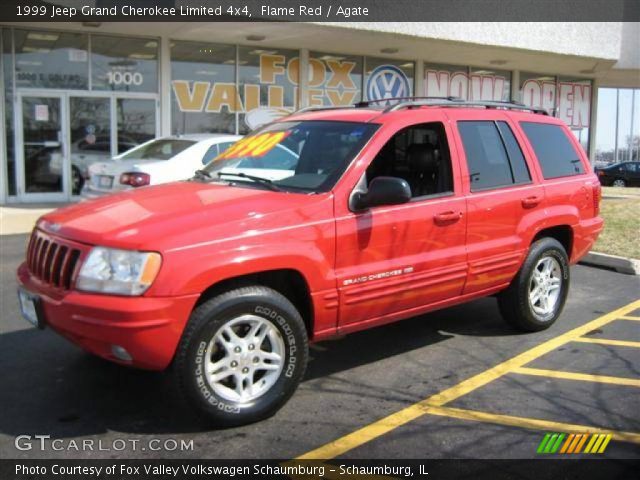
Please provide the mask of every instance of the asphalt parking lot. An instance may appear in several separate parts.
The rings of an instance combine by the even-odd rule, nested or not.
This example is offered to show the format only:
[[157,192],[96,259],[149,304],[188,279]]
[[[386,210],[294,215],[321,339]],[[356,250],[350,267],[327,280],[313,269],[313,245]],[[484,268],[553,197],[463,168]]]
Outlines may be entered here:
[[[189,412],[179,411],[170,400],[163,374],[126,369],[90,356],[48,330],[37,331],[20,318],[13,275],[23,255],[27,235],[1,236],[1,279],[0,369],[3,381],[0,403],[0,451],[3,458],[404,458],[537,458],[536,452],[546,433],[564,433],[567,442],[584,434],[603,433],[600,446],[607,442],[605,452],[594,454],[610,458],[640,458],[640,278],[582,266],[572,267],[572,288],[563,316],[550,330],[533,334],[515,333],[500,319],[495,300],[490,298],[312,346],[310,364],[303,384],[288,404],[273,418],[251,426],[217,431],[200,425]],[[18,450],[13,443],[18,435],[52,435],[63,446],[90,439],[104,450]],[[194,441],[192,450],[152,451],[145,447],[150,439]],[[135,450],[129,442],[124,450],[111,449],[116,439],[138,439]]]

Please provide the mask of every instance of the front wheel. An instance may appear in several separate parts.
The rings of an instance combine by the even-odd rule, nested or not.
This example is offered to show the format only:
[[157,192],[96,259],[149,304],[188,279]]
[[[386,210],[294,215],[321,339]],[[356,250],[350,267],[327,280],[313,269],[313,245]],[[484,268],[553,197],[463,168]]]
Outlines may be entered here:
[[172,367],[180,389],[193,408],[217,426],[232,426],[246,424],[266,418],[274,414],[293,394],[304,374],[308,355],[307,333],[301,316],[288,299],[274,290],[260,286],[251,286],[228,291],[201,304],[193,312],[183,335]]
[[570,273],[567,254],[563,246],[556,240],[552,238],[543,238],[532,244],[528,255],[521,269],[508,288],[498,296],[498,302],[501,314],[506,321],[519,330],[528,331],[539,331],[549,328],[557,319],[560,315],[564,306],[569,289]]

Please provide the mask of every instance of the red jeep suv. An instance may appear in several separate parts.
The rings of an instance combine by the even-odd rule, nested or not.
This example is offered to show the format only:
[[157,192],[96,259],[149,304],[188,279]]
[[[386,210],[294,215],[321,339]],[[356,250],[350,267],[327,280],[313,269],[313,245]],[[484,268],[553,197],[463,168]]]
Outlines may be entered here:
[[590,249],[604,225],[599,215],[600,185],[580,145],[565,124],[541,111],[512,103],[410,98],[385,107],[367,101],[351,107],[305,109],[253,132],[211,161],[192,180],[137,189],[63,208],[40,218],[31,236],[26,259],[17,272],[22,315],[40,327],[47,326],[92,353],[121,364],[153,370],[170,369],[178,388],[196,410],[219,425],[238,425],[262,419],[276,412],[291,396],[305,373],[309,342],[372,327],[494,294],[503,318],[519,330],[536,331],[548,328],[560,315],[569,289],[570,267]]

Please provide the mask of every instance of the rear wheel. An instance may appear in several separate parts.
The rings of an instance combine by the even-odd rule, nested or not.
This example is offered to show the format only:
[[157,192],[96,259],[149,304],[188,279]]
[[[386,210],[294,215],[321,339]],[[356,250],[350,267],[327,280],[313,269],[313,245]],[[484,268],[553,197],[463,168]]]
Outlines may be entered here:
[[304,323],[300,315],[288,299],[274,290],[260,286],[251,286],[230,291],[206,301],[195,309],[185,330],[172,367],[181,391],[193,408],[215,424],[221,426],[241,425],[261,420],[275,413],[293,394],[304,374],[308,355],[307,335]]
[[523,265],[509,287],[498,296],[499,308],[504,319],[519,330],[528,331],[539,331],[549,328],[557,319],[561,313],[569,290],[570,274],[567,254],[563,246],[556,240],[552,238],[543,238],[533,243]]

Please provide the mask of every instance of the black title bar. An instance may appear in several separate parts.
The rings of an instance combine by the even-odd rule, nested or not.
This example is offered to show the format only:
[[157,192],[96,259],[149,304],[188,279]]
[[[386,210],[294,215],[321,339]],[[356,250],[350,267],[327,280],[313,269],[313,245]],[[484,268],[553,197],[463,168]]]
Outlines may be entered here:
[[211,22],[232,21],[238,22],[253,21],[338,22],[367,22],[502,21],[519,21],[523,22],[540,21],[640,21],[640,1],[636,0],[287,0],[127,0],[120,1],[110,0],[81,1],[75,0],[4,0],[0,6],[0,22],[98,22],[155,21],[170,22],[207,21]]
[[334,478],[359,480],[378,477],[424,479],[467,478],[475,480],[528,479],[576,479],[580,480],[630,478],[636,477],[640,465],[638,460],[609,459],[605,458],[585,459],[483,460],[400,460],[396,459],[354,460],[334,459],[325,461],[315,460],[304,461],[288,460],[151,460],[0,460],[0,477],[4,480],[147,480],[165,480],[193,478],[206,479],[279,479],[304,478],[313,479]]

